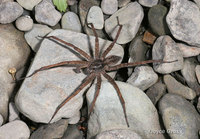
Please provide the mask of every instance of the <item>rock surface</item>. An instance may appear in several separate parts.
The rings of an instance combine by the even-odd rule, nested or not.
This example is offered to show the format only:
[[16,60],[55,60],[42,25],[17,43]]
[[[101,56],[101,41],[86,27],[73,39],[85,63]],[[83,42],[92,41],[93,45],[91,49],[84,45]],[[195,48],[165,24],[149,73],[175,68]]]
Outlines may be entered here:
[[198,65],[195,67],[195,71],[198,82],[200,83],[200,65]]
[[189,57],[196,56],[200,54],[200,48],[194,46],[194,47],[181,43],[177,43],[177,45],[181,51],[183,55],[183,57],[186,57],[184,58]]
[[36,5],[42,1],[43,0],[16,0],[22,7],[28,10],[33,10],[33,9]]
[[151,7],[157,4],[158,2],[158,0],[139,0],[138,2],[143,6],[147,7]]
[[122,7],[126,6],[130,1],[131,3],[131,0],[118,0],[118,7]]
[[63,139],[83,139],[83,135],[79,129],[78,129],[76,125],[69,125],[67,129],[62,138]]
[[20,119],[19,116],[19,112],[16,107],[14,103],[12,102],[10,102],[9,105],[9,120],[8,118],[9,122]]
[[2,124],[3,124],[4,120],[1,114],[0,115],[0,128]]
[[30,16],[23,16],[19,17],[16,21],[15,24],[18,29],[22,31],[28,31],[32,29],[33,25],[33,21]]
[[111,15],[117,11],[118,9],[118,0],[102,0],[101,4],[101,8],[104,14]]

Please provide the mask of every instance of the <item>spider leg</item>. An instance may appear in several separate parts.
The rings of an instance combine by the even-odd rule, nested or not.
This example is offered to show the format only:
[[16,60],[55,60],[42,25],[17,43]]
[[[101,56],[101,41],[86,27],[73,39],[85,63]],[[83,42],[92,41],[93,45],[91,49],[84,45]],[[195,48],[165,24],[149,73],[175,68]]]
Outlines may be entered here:
[[53,116],[51,118],[49,122],[50,124],[51,121],[55,116],[60,109],[70,100],[74,97],[86,86],[95,79],[96,75],[95,77],[95,74],[90,74],[90,75],[86,77],[83,81],[85,81],[74,91],[76,92],[74,92],[69,96],[65,99],[64,100],[59,106],[58,104],[58,106],[53,114]]
[[96,89],[97,89],[93,100],[89,110],[89,116],[88,116],[89,118],[91,114],[95,105],[95,103],[99,94],[101,86],[102,78],[101,80],[101,76],[99,73],[97,76],[97,80]]
[[117,35],[116,35],[114,40],[103,53],[102,56],[103,60],[106,56],[109,52],[110,52],[117,40],[120,34],[122,27],[123,26],[119,23],[119,19],[117,16],[117,20],[119,27],[119,28],[117,32]]
[[96,59],[99,58],[99,42],[97,34],[95,29],[93,23],[89,23],[88,25],[91,25],[93,33],[94,33],[95,39],[95,57]]
[[123,98],[120,90],[118,86],[114,80],[107,74],[105,73],[106,72],[102,73],[105,78],[111,83],[117,92],[118,95],[121,103],[122,105],[123,110],[125,118],[125,120],[127,124],[128,128],[129,127],[129,123],[127,117],[126,109],[125,104],[125,102]]

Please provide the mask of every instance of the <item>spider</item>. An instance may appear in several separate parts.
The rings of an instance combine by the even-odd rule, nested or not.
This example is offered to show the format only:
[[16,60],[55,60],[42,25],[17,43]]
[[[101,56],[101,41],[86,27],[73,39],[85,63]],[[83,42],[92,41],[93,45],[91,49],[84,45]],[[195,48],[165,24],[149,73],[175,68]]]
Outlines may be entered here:
[[38,69],[28,76],[23,78],[28,78],[40,71],[46,70],[57,67],[66,65],[69,66],[75,67],[75,72],[80,73],[82,69],[85,69],[86,71],[87,76],[86,77],[77,89],[69,96],[59,105],[58,106],[52,116],[49,122],[50,123],[51,121],[60,109],[70,100],[78,94],[85,87],[90,83],[97,79],[96,88],[96,92],[93,100],[89,109],[89,117],[94,108],[95,104],[101,88],[102,79],[101,76],[103,75],[112,85],[115,89],[117,93],[120,100],[122,106],[125,119],[127,125],[129,128],[129,123],[127,117],[125,102],[120,90],[114,79],[113,79],[105,72],[113,71],[117,70],[121,68],[132,67],[137,65],[141,65],[151,63],[170,63],[172,62],[160,60],[150,60],[139,62],[129,63],[125,63],[117,64],[121,58],[121,57],[113,55],[109,56],[106,55],[111,51],[119,36],[123,26],[119,22],[119,20],[117,16],[117,20],[119,28],[113,42],[107,47],[105,51],[100,54],[99,46],[99,42],[97,34],[93,24],[89,23],[88,25],[90,25],[94,34],[95,38],[95,53],[94,57],[93,57],[89,55],[81,49],[72,44],[58,38],[59,37],[53,36],[46,36],[41,38],[44,38],[49,39],[65,45],[71,48],[75,51],[79,53],[86,60],[82,61],[81,60],[71,61],[65,61],[50,65],[45,66]]

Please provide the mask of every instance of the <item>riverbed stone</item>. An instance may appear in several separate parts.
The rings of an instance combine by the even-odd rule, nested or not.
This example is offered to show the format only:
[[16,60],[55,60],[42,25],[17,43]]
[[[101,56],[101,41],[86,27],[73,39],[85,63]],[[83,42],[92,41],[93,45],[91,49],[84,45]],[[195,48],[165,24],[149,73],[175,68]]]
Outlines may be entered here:
[[43,0],[16,0],[22,7],[28,10],[31,10],[32,11],[35,6]]
[[117,11],[118,9],[118,0],[102,0],[101,3],[101,8],[104,14],[111,15]]
[[33,21],[31,17],[26,15],[24,16],[22,16],[17,19],[15,23],[16,27],[21,31],[28,31],[32,29],[33,25]]
[[185,44],[181,43],[177,43],[177,45],[181,51],[183,55],[184,58],[190,57],[197,56],[200,54],[200,48],[193,46],[192,46]]
[[143,6],[147,7],[151,7],[155,5],[157,5],[158,1],[159,0],[139,0],[138,2]]
[[200,65],[196,65],[195,70],[196,76],[199,83],[200,85]]

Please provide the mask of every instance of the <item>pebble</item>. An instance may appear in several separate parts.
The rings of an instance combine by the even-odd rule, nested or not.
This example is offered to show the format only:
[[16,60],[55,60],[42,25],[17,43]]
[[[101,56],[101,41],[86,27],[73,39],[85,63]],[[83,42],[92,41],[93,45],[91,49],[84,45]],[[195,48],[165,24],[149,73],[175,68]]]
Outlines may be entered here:
[[196,76],[199,83],[200,83],[200,65],[196,65],[195,70]]
[[197,80],[195,72],[195,68],[198,63],[196,60],[197,59],[192,58],[188,58],[184,60],[184,65],[182,71],[181,69],[181,73],[185,79],[188,86],[195,91],[198,96],[200,93],[200,86]]
[[[125,101],[126,106],[126,110],[129,123],[129,129],[127,126],[124,115],[121,103],[118,96],[116,91],[112,85],[108,81],[102,82],[100,92],[95,104],[94,110],[91,114],[90,118],[88,122],[88,138],[92,138],[92,137],[105,131],[109,131],[118,129],[118,135],[120,132],[120,130],[133,130],[143,138],[147,139],[151,139],[156,138],[162,139],[164,138],[162,134],[150,134],[145,131],[154,130],[160,130],[160,128],[157,111],[150,99],[146,96],[144,92],[137,88],[129,84],[122,82],[116,81],[119,88]],[[86,95],[87,100],[89,107],[94,97],[94,95],[96,86],[92,84],[92,86],[88,91]],[[127,138],[130,134],[125,134],[123,138]]]
[[133,85],[134,86],[139,88],[144,91],[145,90],[149,88],[151,86],[156,83],[158,79],[158,75],[154,72],[153,68],[149,66],[137,66],[134,70],[134,71],[130,77],[128,78],[127,82]]
[[196,4],[188,0],[172,0],[170,4],[170,9],[167,15],[166,20],[169,28],[173,36],[177,39],[185,42],[191,45],[194,45],[200,47],[200,25],[199,27],[200,21],[200,13],[199,9]]
[[152,52],[152,56],[154,60],[163,59],[161,60],[167,61],[171,61],[178,60],[178,61],[170,63],[159,63],[161,64],[155,63],[153,65],[153,67],[156,72],[163,74],[171,73],[172,72],[177,71],[183,68],[183,57],[181,52],[179,48],[174,41],[175,40],[172,40],[170,36],[164,35],[166,36],[160,36],[156,41],[153,46]]
[[111,15],[117,11],[118,9],[118,0],[102,0],[101,4],[101,8],[104,14]]
[[0,71],[0,114],[4,117],[2,118],[7,119],[8,109],[8,102],[11,95],[15,86],[14,82],[13,84],[13,79],[11,75],[8,72],[9,69],[15,67],[13,68],[19,69],[24,66],[30,53],[30,49],[24,38],[24,33],[19,31],[11,24],[5,24],[7,25],[0,24]]
[[62,28],[65,29],[77,32],[82,32],[82,28],[78,15],[73,12],[67,11],[69,12],[67,12],[62,16],[61,23]]
[[194,1],[197,5],[200,9],[200,0],[194,0]]
[[166,92],[166,85],[161,82],[158,82],[156,83],[149,88],[146,93],[146,94],[150,99],[155,106],[157,103],[160,99]]
[[156,36],[155,36],[151,33],[149,31],[145,31],[143,38],[143,42],[147,43],[148,44],[153,45],[156,39]]
[[66,119],[62,119],[54,123],[46,125],[40,126],[37,130],[32,133],[30,139],[57,139],[62,137],[68,126],[68,120]]
[[2,125],[4,121],[2,115],[0,113],[0,128],[1,126]]
[[[100,7],[96,6],[92,6],[89,10],[89,11],[87,15],[87,23],[90,24],[88,23],[93,23],[95,29],[103,29],[104,25],[104,20],[103,13]],[[91,28],[91,25],[88,26]]]
[[200,113],[200,98],[199,96],[197,105],[197,109]]
[[3,139],[28,139],[30,135],[30,131],[28,127],[24,122],[19,120],[15,120],[15,121],[10,122],[0,127],[0,137]]
[[19,116],[19,112],[16,107],[14,103],[12,102],[10,102],[9,105],[9,121],[8,119],[9,122],[20,119]]
[[191,89],[189,87],[185,86],[179,82],[173,77],[170,75],[165,75],[164,77],[164,81],[167,87],[168,93],[173,93],[181,96],[187,99],[191,100],[195,98],[196,97],[196,93]]
[[121,7],[119,8],[126,6],[127,4],[131,2],[131,0],[118,0],[118,7]]
[[[22,112],[25,116],[36,122],[48,123],[50,119],[54,112],[57,106],[78,87],[86,76],[85,74],[81,73],[78,74],[74,72],[72,67],[61,67],[39,72],[31,77],[26,79],[23,83],[15,98],[15,103],[20,112]],[[29,75],[35,70],[43,66],[57,63],[63,61],[76,60],[80,60],[81,57],[77,55],[74,51],[58,44],[51,40],[44,39],[40,47],[29,71],[27,75]],[[95,38],[90,35],[89,40],[87,35],[79,33],[61,29],[57,29],[49,34],[49,36],[55,36],[75,45],[88,53],[89,53],[90,46],[95,46]],[[82,95],[84,91],[87,87],[85,87],[79,94],[64,105],[56,115],[52,121],[52,122],[57,121],[63,117],[69,119],[74,119],[82,106],[83,100]],[[112,55],[123,56],[123,48],[119,45],[115,44],[114,48],[112,50],[109,54]],[[111,42],[103,39],[99,39],[100,49],[103,48],[105,49]],[[111,72],[113,78],[116,72]],[[79,119],[75,122],[77,123]]]
[[35,18],[38,23],[45,24],[50,26],[54,26],[58,23],[61,18],[61,13],[57,11],[53,5],[52,4],[52,3],[45,0],[43,1],[37,5],[35,7]]
[[168,12],[168,11],[167,7],[166,7],[162,5],[158,4],[159,5],[156,5],[150,8],[148,14],[148,18],[149,26],[153,33],[155,33],[155,34],[160,36],[163,35],[170,34],[170,32],[166,22],[166,16]]
[[37,52],[39,48],[41,43],[41,39],[37,37],[39,36],[43,36],[41,37],[45,36],[53,30],[46,25],[36,24],[34,24],[32,30],[31,30],[27,32],[26,31],[24,36],[26,40],[26,41],[35,53],[36,52]]
[[190,46],[182,43],[177,43],[177,45],[181,51],[183,55],[184,58],[195,56],[198,56],[200,53],[200,48],[194,46]]
[[132,2],[130,3],[124,7],[120,9],[116,12],[109,18],[105,21],[105,30],[108,35],[114,40],[115,37],[119,28],[117,21],[117,16],[119,19],[119,23],[123,25],[121,32],[117,41],[118,44],[124,44],[130,42],[135,36],[139,29],[141,23],[144,16],[144,13],[142,7],[136,2]]
[[69,125],[62,138],[63,139],[83,139],[83,135],[79,129],[78,130],[77,125]]
[[67,0],[67,4],[71,6],[77,3],[77,0]]
[[15,24],[17,28],[18,29],[22,31],[28,31],[32,29],[33,25],[33,21],[30,16],[23,16],[19,17],[16,21]]
[[198,131],[200,127],[200,118],[198,113],[195,109],[193,105],[182,97],[178,95],[169,93],[165,95],[164,96],[159,103],[159,110],[161,114],[164,124],[165,127],[167,131],[166,131],[172,139],[198,139]]
[[158,1],[159,0],[139,0],[138,2],[143,6],[147,7],[151,7],[155,5],[157,5]]
[[16,0],[22,7],[28,10],[31,10],[32,11],[35,6],[43,0],[27,0],[29,1],[25,0]]
[[0,24],[5,24],[10,23],[14,21],[20,16],[21,16],[23,12],[23,8],[16,2],[3,2],[5,3],[1,3],[0,6]]

